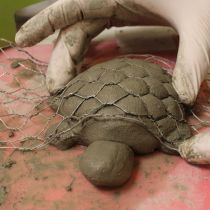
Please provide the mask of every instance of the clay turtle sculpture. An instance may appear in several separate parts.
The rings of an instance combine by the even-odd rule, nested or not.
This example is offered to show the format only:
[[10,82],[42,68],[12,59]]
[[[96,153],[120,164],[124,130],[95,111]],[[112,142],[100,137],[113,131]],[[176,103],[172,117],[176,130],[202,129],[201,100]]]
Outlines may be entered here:
[[62,122],[51,127],[47,133],[47,138],[52,144],[61,149],[67,149],[77,144],[89,146],[80,159],[80,169],[87,179],[97,186],[119,186],[126,182],[129,178],[133,169],[134,154],[147,154],[157,150],[169,153],[178,154],[179,152],[178,147],[182,142],[191,137],[191,130],[189,125],[185,121],[183,105],[179,101],[178,96],[171,84],[172,80],[170,75],[158,66],[138,59],[118,58],[94,66],[77,76],[69,83],[67,88],[58,96],[53,96],[50,101],[51,107],[65,118]]

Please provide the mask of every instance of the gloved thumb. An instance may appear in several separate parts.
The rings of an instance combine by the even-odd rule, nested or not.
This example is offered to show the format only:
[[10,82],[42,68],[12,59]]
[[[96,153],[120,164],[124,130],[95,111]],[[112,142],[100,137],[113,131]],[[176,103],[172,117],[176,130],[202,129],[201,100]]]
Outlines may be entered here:
[[72,79],[79,73],[81,65],[83,61],[84,56],[89,46],[91,39],[98,35],[102,31],[103,31],[107,24],[107,19],[99,19],[95,20],[91,20],[83,21],[77,23],[62,30],[61,31],[58,38],[50,60],[46,76],[46,83],[48,90],[52,95],[63,89],[68,83]]
[[[173,85],[177,92],[182,102],[186,104],[191,105],[195,102],[201,84],[205,78],[208,72],[209,67],[210,45],[210,21],[204,19],[204,21],[201,20],[198,24],[195,23],[184,25],[180,29],[179,33],[180,37],[180,41],[176,65],[174,70],[173,79]],[[209,21],[208,25],[205,21]]]
[[[76,76],[76,65],[74,61],[73,61],[70,53],[71,51],[68,44],[65,40],[66,36],[67,33],[71,32],[71,28],[70,27],[66,29],[61,31],[57,39],[53,52],[51,56],[46,75],[46,85],[48,89],[48,91],[52,94],[54,94],[63,89],[72,78]],[[73,45],[77,45],[75,42]]]

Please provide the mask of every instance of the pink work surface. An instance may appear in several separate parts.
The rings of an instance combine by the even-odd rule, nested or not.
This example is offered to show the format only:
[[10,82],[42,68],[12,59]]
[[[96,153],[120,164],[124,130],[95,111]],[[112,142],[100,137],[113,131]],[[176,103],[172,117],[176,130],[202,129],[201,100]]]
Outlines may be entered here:
[[[0,158],[3,163],[9,158],[17,162],[11,168],[0,168],[0,187],[6,187],[6,191],[2,196],[0,191],[1,210],[108,210],[175,210],[179,209],[186,210],[210,210],[210,166],[198,166],[189,164],[177,156],[172,156],[156,152],[156,153],[144,156],[139,156],[135,158],[135,167],[131,178],[123,187],[112,189],[105,189],[97,188],[87,181],[80,171],[78,166],[80,154],[84,151],[85,147],[79,146],[75,147],[67,151],[60,151],[51,146],[44,149],[28,152],[14,151],[14,149],[4,149],[0,150]],[[94,46],[87,56],[86,63],[98,62],[104,59],[111,58],[119,54],[119,50],[114,42],[110,42]],[[51,46],[37,46],[32,48],[27,49],[33,56],[48,62],[52,48]],[[166,58],[166,60],[148,55],[140,57],[156,62],[165,67],[173,67],[175,59],[175,54],[170,53],[160,55]],[[42,127],[45,119],[38,115],[35,119],[26,126],[25,132],[30,133],[35,133],[36,129]],[[6,68],[9,73],[17,71],[21,71],[21,67],[14,69],[10,68],[11,59],[6,58],[5,53],[0,54],[1,71]],[[203,89],[197,102],[208,104],[207,100],[209,91],[206,85],[203,85]],[[14,58],[24,57],[24,54],[13,49],[9,49],[5,51],[7,56]],[[4,75],[1,78],[0,88],[5,88],[6,83],[13,84],[10,88],[14,88],[14,81],[12,83],[10,76]],[[19,135],[18,131],[13,135],[9,135],[7,130],[3,130],[0,134],[0,140],[7,134],[12,139]],[[26,104],[17,102],[15,106],[15,110],[28,110]],[[200,114],[207,118],[209,117],[208,113],[202,110]],[[43,94],[44,90],[36,90],[38,95],[38,93]],[[209,128],[207,127],[200,132]]]

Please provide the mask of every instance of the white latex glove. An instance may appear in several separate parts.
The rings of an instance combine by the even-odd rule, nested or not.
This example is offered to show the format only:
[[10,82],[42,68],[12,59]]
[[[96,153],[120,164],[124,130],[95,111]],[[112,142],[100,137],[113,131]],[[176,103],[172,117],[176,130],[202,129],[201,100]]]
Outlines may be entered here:
[[196,164],[210,164],[210,131],[206,131],[208,132],[203,132],[198,134],[183,142],[179,147],[178,151],[182,158],[191,163]]
[[54,32],[56,29],[62,29],[53,53],[47,73],[47,85],[50,92],[54,93],[65,86],[76,74],[80,64],[91,40],[94,37],[105,28],[114,25],[120,26],[127,25],[168,25],[176,29],[180,37],[180,41],[177,61],[173,77],[173,84],[182,101],[187,104],[192,104],[195,100],[201,84],[207,73],[209,66],[210,44],[210,0],[204,0],[197,1],[187,0],[177,0],[175,1],[161,0],[71,0],[60,0],[44,10],[27,22],[16,35],[16,43],[22,47],[33,45]]

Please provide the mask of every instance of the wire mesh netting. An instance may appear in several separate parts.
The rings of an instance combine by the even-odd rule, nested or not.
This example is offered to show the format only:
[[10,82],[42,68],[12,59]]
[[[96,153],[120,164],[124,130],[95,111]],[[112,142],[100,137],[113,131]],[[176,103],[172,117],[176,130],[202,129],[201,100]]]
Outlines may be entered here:
[[[40,61],[32,56],[31,54],[24,50],[18,48],[9,42],[10,47],[19,52],[19,54],[23,58],[11,57],[7,54],[7,50],[1,49],[0,70],[0,123],[1,139],[0,137],[1,148],[12,148],[22,150],[32,150],[40,148],[46,145],[44,138],[45,131],[52,120],[56,118],[56,114],[51,111],[47,103],[49,95],[45,86],[45,74],[47,63]],[[29,141],[29,145],[25,143]]]
[[[0,148],[5,149],[17,149],[23,151],[41,149],[48,145],[49,141],[45,139],[45,134],[50,125],[54,124],[56,122],[62,122],[65,118],[56,112],[53,112],[48,102],[49,94],[45,85],[45,74],[47,67],[47,63],[36,58],[32,54],[25,50],[18,48],[12,43],[2,39],[4,41],[8,43],[10,49],[1,49],[0,60]],[[190,111],[191,115],[189,118],[189,122],[195,132],[199,132],[202,129],[208,129],[210,116],[210,106],[209,102],[210,94],[207,83],[204,83],[195,106]],[[175,62],[165,58],[148,54],[144,55],[130,55],[128,57],[140,58],[160,65],[171,74],[174,66]],[[107,59],[105,55],[103,59],[96,58],[96,60],[93,55],[92,58],[87,60],[84,64],[85,68],[96,63]],[[17,53],[13,56],[7,51],[12,50]]]

